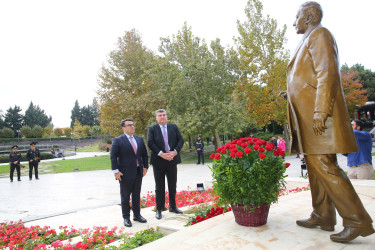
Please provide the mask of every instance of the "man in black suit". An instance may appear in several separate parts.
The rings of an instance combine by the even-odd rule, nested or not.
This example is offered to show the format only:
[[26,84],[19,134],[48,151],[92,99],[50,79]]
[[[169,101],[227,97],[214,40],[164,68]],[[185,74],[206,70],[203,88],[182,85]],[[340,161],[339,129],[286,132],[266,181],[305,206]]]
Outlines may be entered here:
[[176,124],[168,123],[167,125],[167,112],[163,109],[156,110],[156,119],[158,124],[153,125],[148,128],[148,137],[147,139],[148,145],[151,151],[151,159],[150,163],[153,165],[153,169],[156,187],[156,218],[161,220],[162,216],[161,210],[165,210],[165,176],[167,176],[169,196],[169,211],[180,214],[183,212],[178,209],[175,202],[177,178],[177,164],[181,163],[181,159],[179,153],[183,145],[184,141],[180,132]]
[[38,165],[40,161],[40,152],[38,148],[36,148],[36,146],[37,142],[31,142],[30,144],[30,148],[27,152],[27,159],[29,162],[29,180],[32,180],[32,176],[33,168],[34,168],[35,173],[35,177],[38,181],[39,180],[38,173]]
[[119,181],[120,185],[120,189],[122,213],[124,220],[124,224],[127,228],[132,226],[130,219],[130,194],[132,197],[133,220],[143,223],[148,221],[140,215],[140,195],[142,182],[142,178],[146,175],[148,168],[148,156],[146,147],[142,138],[138,136],[134,135],[135,129],[134,119],[128,118],[121,121],[121,126],[124,134],[113,139],[110,156],[111,162],[111,167],[115,175],[115,179]]

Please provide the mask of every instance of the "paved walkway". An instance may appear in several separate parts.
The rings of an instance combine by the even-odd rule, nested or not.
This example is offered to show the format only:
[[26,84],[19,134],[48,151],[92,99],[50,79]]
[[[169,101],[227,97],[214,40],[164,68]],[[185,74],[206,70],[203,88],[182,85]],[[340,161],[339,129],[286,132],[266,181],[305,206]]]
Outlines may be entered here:
[[[114,178],[113,173],[109,170],[101,170],[99,171],[91,171],[41,175],[39,180],[35,180],[29,181],[27,177],[23,176],[23,181],[10,183],[9,178],[0,178],[0,196],[2,200],[0,208],[0,221],[9,220],[17,220],[21,219],[25,222],[47,217],[100,207],[108,206],[120,203],[119,190],[119,184]],[[207,165],[181,164],[178,167],[178,179],[177,190],[195,189],[197,183],[204,183],[206,187],[211,181],[211,171]],[[287,170],[288,179],[292,181],[298,180],[302,181],[301,175],[300,160],[294,156],[287,156],[286,161],[292,164]],[[154,191],[154,180],[152,166],[143,180],[142,191],[142,195],[146,195],[148,191]],[[109,153],[80,153],[70,158],[89,157],[95,155],[104,155]],[[338,156],[340,165],[345,169],[346,158],[342,156]]]

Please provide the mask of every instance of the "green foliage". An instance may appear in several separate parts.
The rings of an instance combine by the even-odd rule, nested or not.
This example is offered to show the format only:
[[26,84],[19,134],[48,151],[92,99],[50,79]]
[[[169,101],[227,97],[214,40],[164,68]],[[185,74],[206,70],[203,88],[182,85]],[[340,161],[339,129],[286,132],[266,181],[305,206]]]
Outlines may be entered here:
[[357,78],[353,79],[355,80],[359,80],[359,82],[363,85],[363,89],[367,90],[368,100],[369,101],[375,101],[375,72],[374,72],[369,69],[365,69],[365,67],[364,66],[360,64],[356,64],[352,66],[349,68],[347,64],[344,64],[341,69],[342,72],[346,73],[350,70],[352,70],[358,72]]
[[162,85],[156,80],[158,76],[168,72],[156,71],[154,66],[158,63],[154,54],[143,45],[141,36],[135,29],[125,32],[124,36],[118,39],[117,48],[109,53],[108,66],[103,66],[99,75],[99,83],[100,87],[97,93],[100,112],[100,123],[104,131],[109,133],[114,136],[119,136],[122,132],[120,125],[121,120],[130,117],[134,119],[136,126],[136,133],[147,136],[147,129],[150,123],[155,121],[155,111],[163,106],[163,96],[159,94]]
[[[216,158],[211,168],[214,181],[214,189],[220,198],[221,203],[225,204],[229,203],[233,204],[256,205],[271,204],[277,202],[279,193],[285,186],[284,175],[286,170],[283,159],[278,155],[284,155],[278,150],[274,150],[274,144],[255,138],[252,141],[248,136],[234,141],[218,149],[218,153],[214,157],[221,157],[218,159]],[[251,150],[250,154],[247,150]]]
[[75,103],[75,104],[71,112],[71,126],[69,127],[73,128],[74,124],[74,123],[77,119],[78,121],[82,120],[81,117],[81,110],[77,99]]
[[23,115],[21,113],[22,109],[19,106],[15,105],[14,108],[9,108],[4,116],[4,119],[5,127],[11,128],[14,132],[15,134],[15,131],[20,129],[22,126],[23,119]]
[[55,130],[54,128],[54,135],[58,137],[61,137],[63,134],[62,130],[60,128],[56,128]]
[[30,127],[26,125],[27,126],[23,126],[20,130],[20,136],[22,137],[31,138],[32,136],[32,131],[31,127]]
[[90,136],[91,134],[90,129],[91,131],[91,127],[87,125],[83,126],[82,130],[83,136]]
[[32,129],[32,135],[34,138],[38,138],[42,137],[44,132],[43,128],[39,125],[35,125]]
[[71,136],[72,129],[69,127],[64,129],[64,134],[65,136],[70,138]]
[[14,133],[12,129],[8,128],[3,128],[1,131],[1,137],[4,138],[14,138]]
[[245,9],[245,13],[248,18],[242,23],[237,21],[239,36],[235,39],[240,57],[240,79],[237,84],[238,89],[235,95],[246,106],[244,113],[248,119],[257,121],[259,127],[263,127],[269,124],[273,120],[280,124],[285,123],[287,119],[286,112],[286,101],[278,96],[279,92],[286,90],[286,75],[285,73],[288,62],[289,53],[284,48],[285,41],[286,25],[281,29],[278,28],[276,20],[262,14],[263,6],[259,0],[249,0]]
[[269,132],[261,131],[257,132],[254,135],[254,137],[259,138],[257,139],[269,141],[271,137],[275,135],[274,134]]
[[117,247],[113,246],[108,247],[105,249],[113,249],[124,250],[133,249],[141,246],[161,238],[163,237],[163,234],[152,228],[148,228],[150,229],[143,230],[136,233],[131,237],[124,235],[123,240],[124,243]]
[[50,116],[48,117],[45,113],[45,111],[40,108],[39,105],[33,105],[33,102],[30,102],[30,104],[28,108],[25,112],[24,119],[24,124],[30,127],[34,127],[36,125],[40,125],[41,127],[45,127],[49,125],[51,123],[52,119],[52,117]]
[[[54,158],[52,157],[54,156],[50,153],[45,153],[41,152],[40,154],[41,156],[41,160],[50,159]],[[0,163],[9,163],[9,154],[5,155],[0,155]],[[26,154],[27,153],[21,153],[22,155],[21,161],[27,161]]]
[[178,124],[183,134],[213,134],[216,132],[222,134],[228,134],[240,131],[246,122],[240,112],[241,107],[233,100],[232,95],[234,89],[234,85],[238,78],[238,54],[232,49],[225,49],[220,43],[219,39],[214,40],[208,45],[205,41],[193,35],[191,28],[185,23],[181,30],[170,38],[162,38],[162,43],[160,47],[160,51],[163,55],[162,71],[165,75],[160,80],[164,87],[164,91],[163,95],[166,96],[167,107],[171,114],[170,118]]

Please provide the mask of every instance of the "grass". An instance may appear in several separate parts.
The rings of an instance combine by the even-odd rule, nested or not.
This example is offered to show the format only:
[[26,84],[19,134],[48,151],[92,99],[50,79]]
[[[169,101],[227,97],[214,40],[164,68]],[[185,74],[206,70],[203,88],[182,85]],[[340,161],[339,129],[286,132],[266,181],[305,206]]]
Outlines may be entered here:
[[104,150],[100,150],[99,148],[100,142],[98,142],[87,146],[79,148],[77,148],[77,152],[104,152]]

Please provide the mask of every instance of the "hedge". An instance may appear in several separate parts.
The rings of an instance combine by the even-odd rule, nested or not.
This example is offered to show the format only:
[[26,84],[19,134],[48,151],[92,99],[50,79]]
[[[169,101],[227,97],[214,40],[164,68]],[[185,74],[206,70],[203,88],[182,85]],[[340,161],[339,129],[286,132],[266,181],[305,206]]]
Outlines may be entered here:
[[[50,153],[43,153],[41,152],[40,154],[41,160],[52,159],[54,158],[52,154]],[[0,155],[0,163],[9,163],[9,154],[5,154],[7,155]],[[23,161],[27,161],[26,154],[27,153],[22,153],[21,163]]]

